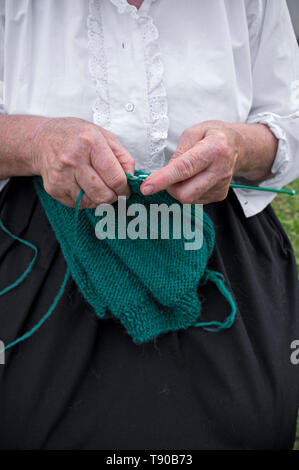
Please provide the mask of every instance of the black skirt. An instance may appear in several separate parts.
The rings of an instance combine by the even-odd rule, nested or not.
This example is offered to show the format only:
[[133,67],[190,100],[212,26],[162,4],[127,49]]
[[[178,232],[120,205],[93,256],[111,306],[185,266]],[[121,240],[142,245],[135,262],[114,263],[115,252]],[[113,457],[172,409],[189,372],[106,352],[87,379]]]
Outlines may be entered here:
[[[237,303],[238,313],[233,327],[219,333],[211,333],[195,327],[162,335],[151,343],[135,345],[120,323],[112,318],[98,320],[71,278],[54,313],[35,335],[6,352],[6,363],[0,366],[0,449],[194,449],[289,449],[293,446],[299,397],[299,366],[291,363],[291,343],[299,337],[299,294],[296,265],[290,242],[270,206],[256,216],[246,219],[232,190],[224,202],[204,206],[214,224],[216,235],[215,250],[208,266],[223,273]],[[32,327],[48,309],[56,295],[65,273],[66,265],[53,232],[35,193],[31,178],[13,178],[0,195],[0,215],[4,223],[14,233],[38,246],[39,256],[33,271],[21,285],[0,298],[0,339],[7,344]],[[0,231],[0,290],[20,276],[32,258],[32,251]],[[225,317],[229,306],[209,283],[199,293],[203,301],[203,318]]]

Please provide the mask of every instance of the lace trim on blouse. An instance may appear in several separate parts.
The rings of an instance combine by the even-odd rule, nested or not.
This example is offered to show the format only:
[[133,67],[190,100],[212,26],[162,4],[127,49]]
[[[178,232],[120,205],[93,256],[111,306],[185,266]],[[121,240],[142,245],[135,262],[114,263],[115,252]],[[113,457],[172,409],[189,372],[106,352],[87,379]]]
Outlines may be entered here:
[[109,93],[108,84],[107,61],[104,44],[104,36],[102,24],[102,19],[100,2],[93,0],[89,0],[89,14],[87,19],[88,39],[88,43],[90,54],[89,65],[89,69],[91,76],[95,83],[97,96],[93,106],[93,119],[94,123],[104,128],[109,129],[110,125],[110,116]]
[[[143,42],[146,66],[148,98],[150,113],[149,142],[149,153],[150,157],[147,164],[149,168],[159,167],[164,160],[163,153],[166,143],[169,125],[167,99],[166,90],[163,82],[164,70],[161,53],[158,42],[159,34],[158,30],[154,24],[153,20],[146,12],[140,11],[133,5],[128,4],[127,0],[110,0],[117,8],[119,13],[128,13],[137,21],[141,30],[141,34]],[[107,74],[107,59],[105,53],[105,48],[101,14],[100,7],[100,2],[96,0],[90,0],[90,13],[88,19],[88,24],[89,46],[91,54],[89,66],[91,75],[96,84],[97,98],[93,108],[94,118],[94,122],[99,125],[106,128],[110,126],[109,93]]]

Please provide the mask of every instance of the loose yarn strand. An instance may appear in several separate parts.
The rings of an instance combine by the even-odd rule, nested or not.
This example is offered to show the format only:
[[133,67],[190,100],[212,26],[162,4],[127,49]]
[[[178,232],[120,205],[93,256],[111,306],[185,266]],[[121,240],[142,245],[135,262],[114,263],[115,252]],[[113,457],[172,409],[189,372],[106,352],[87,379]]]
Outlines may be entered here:
[[[57,294],[48,310],[39,321],[36,325],[35,325],[28,331],[20,337],[10,343],[0,350],[0,354],[5,351],[17,344],[27,339],[33,335],[43,324],[50,317],[63,294],[67,282],[70,275],[70,271],[68,267],[67,267],[63,281]],[[37,247],[33,244],[15,235],[10,231],[6,228],[1,219],[0,220],[0,226],[2,230],[14,239],[18,241],[26,246],[30,247],[35,253],[33,258],[26,269],[20,277],[13,283],[1,291],[0,292],[0,296],[1,296],[13,289],[23,282],[32,270],[37,258],[38,252]],[[76,203],[76,207],[75,214],[76,220],[78,219],[79,207],[81,199],[83,195],[83,191],[80,191]]]
[[25,245],[26,246],[30,247],[34,252],[34,256],[30,262],[28,266],[21,276],[14,282],[10,285],[5,288],[1,291],[0,292],[0,296],[1,296],[13,289],[23,282],[30,272],[31,272],[37,258],[38,252],[38,251],[37,247],[33,244],[15,235],[5,227],[1,219],[0,220],[0,225],[1,229],[11,237],[16,240]]
[[39,322],[23,335],[10,343],[7,345],[1,350],[0,349],[0,354],[5,351],[17,344],[31,337],[35,332],[39,330],[39,329],[51,315],[53,312],[63,293],[69,277],[70,273],[70,271],[68,267],[67,269],[64,278],[64,279],[60,287],[59,291],[52,304],[46,313],[40,320]]
[[205,285],[208,281],[213,282],[221,293],[227,300],[231,307],[231,312],[223,322],[216,321],[202,322],[198,322],[193,326],[199,327],[203,327],[205,330],[213,332],[218,332],[224,329],[230,328],[233,324],[235,319],[237,308],[236,310],[236,305],[231,294],[226,287],[224,283],[224,277],[221,273],[207,269],[204,280],[200,283]]
[[[70,274],[70,269],[67,267],[64,278],[61,285],[59,290],[50,307],[37,324],[33,326],[30,330],[18,338],[7,345],[1,350],[0,349],[0,354],[8,349],[32,336],[45,322],[51,315],[55,309],[59,301],[62,296]],[[24,245],[28,246],[34,250],[35,254],[33,258],[28,266],[22,275],[13,283],[0,292],[0,296],[1,296],[8,292],[23,282],[27,276],[32,270],[37,258],[38,252],[37,247],[33,244],[15,235],[6,228],[0,218],[0,227],[9,235]],[[75,211],[75,215],[76,227],[78,226],[79,212],[80,202],[85,192],[81,190],[77,198],[76,202]]]

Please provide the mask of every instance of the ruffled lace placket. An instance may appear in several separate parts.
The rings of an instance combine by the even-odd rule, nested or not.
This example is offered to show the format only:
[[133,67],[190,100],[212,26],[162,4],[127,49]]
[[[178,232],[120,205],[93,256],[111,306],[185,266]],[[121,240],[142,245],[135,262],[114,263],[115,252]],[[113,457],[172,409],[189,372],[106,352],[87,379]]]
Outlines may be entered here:
[[[159,37],[159,32],[148,12],[150,4],[157,0],[145,0],[139,11],[135,6],[128,4],[127,0],[110,0],[116,7],[120,14],[128,14],[138,22],[143,44],[146,68],[147,90],[147,94],[150,116],[150,121],[148,130],[149,142],[147,165],[147,169],[151,170],[158,168],[164,164],[164,151],[168,134],[169,122],[168,115],[166,90],[163,82],[164,68],[158,41]],[[90,12],[88,19],[88,30],[90,54],[90,72],[95,83],[97,96],[93,108],[94,123],[109,129],[111,121],[109,102],[109,93],[107,69],[107,61],[105,50],[104,38],[101,13],[100,0],[89,0]]]
[[90,56],[89,61],[89,70],[96,87],[96,99],[93,105],[93,117],[94,123],[104,128],[109,129],[110,125],[110,112],[108,86],[107,61],[104,44],[104,36],[102,22],[100,3],[96,0],[89,0],[89,14],[87,20],[89,47]]

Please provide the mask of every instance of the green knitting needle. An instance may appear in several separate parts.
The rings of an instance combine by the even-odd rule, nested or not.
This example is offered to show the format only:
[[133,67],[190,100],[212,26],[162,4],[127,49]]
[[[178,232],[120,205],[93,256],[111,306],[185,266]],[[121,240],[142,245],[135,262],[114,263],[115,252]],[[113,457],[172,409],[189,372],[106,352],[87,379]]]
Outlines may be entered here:
[[[230,187],[235,188],[251,190],[254,190],[268,192],[273,192],[283,194],[287,194],[293,196],[297,193],[294,189],[288,190],[279,189],[262,187],[251,186],[247,185],[237,184],[232,183],[231,182]],[[136,180],[143,181],[150,175],[148,174],[144,174],[136,176],[128,175],[128,179],[132,180]]]
[[297,193],[296,192],[294,189],[288,190],[279,189],[262,187],[248,186],[249,185],[233,184],[234,183],[230,184],[230,187],[235,188],[246,189],[251,190],[255,190],[269,192],[273,192],[283,194],[287,194],[293,196]]

